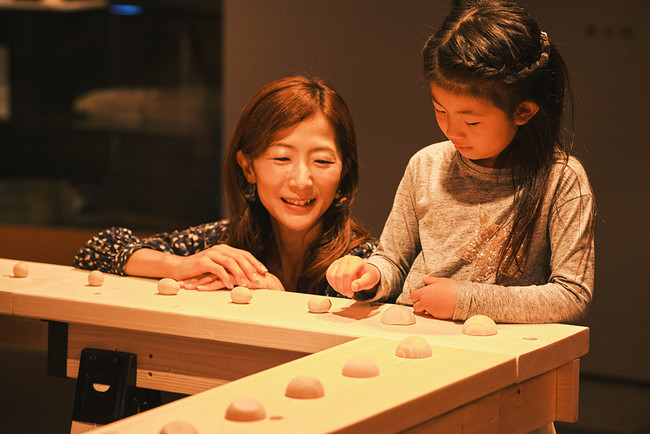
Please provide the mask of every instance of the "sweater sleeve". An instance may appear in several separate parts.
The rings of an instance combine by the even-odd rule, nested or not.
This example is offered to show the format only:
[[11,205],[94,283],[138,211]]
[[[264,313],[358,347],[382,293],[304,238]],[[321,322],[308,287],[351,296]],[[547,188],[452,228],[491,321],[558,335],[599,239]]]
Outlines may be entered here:
[[[594,267],[595,258],[594,249],[594,223],[593,219],[594,199],[587,179],[581,167],[576,176],[575,167],[567,166],[565,173],[557,187],[551,191],[554,198],[549,209],[547,224],[548,238],[550,245],[550,257],[541,258],[548,264],[531,264],[527,266],[550,267],[548,282],[539,285],[521,286],[504,286],[466,281],[460,282],[457,304],[453,319],[464,320],[475,314],[485,314],[498,322],[507,323],[528,323],[573,322],[585,315],[593,297]],[[537,241],[533,238],[532,245]]]
[[191,255],[217,244],[225,242],[227,235],[227,220],[189,228],[181,231],[165,232],[144,238],[137,238],[130,229],[114,227],[101,232],[88,241],[77,253],[74,259],[73,265],[78,268],[102,271],[121,275],[125,275],[124,268],[128,260],[135,251],[145,248],[182,256]]
[[386,222],[380,238],[378,247],[374,254],[368,259],[368,263],[376,266],[380,270],[381,278],[376,295],[369,300],[394,301],[401,292],[404,282],[413,262],[421,249],[419,234],[419,227],[414,198],[412,194],[414,181],[412,159],[397,189],[392,209]]

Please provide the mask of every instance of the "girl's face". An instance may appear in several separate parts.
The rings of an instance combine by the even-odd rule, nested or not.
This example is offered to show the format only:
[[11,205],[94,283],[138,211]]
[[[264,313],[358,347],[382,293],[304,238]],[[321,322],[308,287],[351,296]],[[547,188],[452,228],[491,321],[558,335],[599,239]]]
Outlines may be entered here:
[[463,156],[484,167],[493,167],[497,157],[510,143],[514,137],[519,125],[526,123],[534,113],[528,118],[509,115],[486,100],[460,95],[448,91],[431,83],[431,94],[437,122],[441,130]]
[[251,161],[238,152],[238,161],[249,183],[256,183],[259,200],[270,214],[276,230],[294,232],[304,232],[314,227],[331,204],[335,196],[342,174],[342,160],[336,144],[334,130],[321,112],[278,133],[262,155]]

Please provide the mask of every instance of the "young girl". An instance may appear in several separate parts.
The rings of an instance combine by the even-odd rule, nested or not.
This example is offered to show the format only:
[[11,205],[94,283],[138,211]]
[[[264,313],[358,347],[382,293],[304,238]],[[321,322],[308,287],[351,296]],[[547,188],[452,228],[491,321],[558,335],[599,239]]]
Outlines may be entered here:
[[171,277],[182,281],[186,289],[214,290],[241,285],[251,287],[321,294],[336,294],[327,283],[324,272],[332,261],[346,254],[368,257],[376,245],[369,233],[352,218],[350,205],[354,199],[358,182],[358,164],[355,132],[351,115],[341,96],[323,80],[308,76],[294,76],[273,81],[257,91],[242,112],[224,163],[225,188],[230,210],[230,219],[141,239],[125,228],[111,228],[95,236],[77,253],[74,263],[77,267],[145,277]]
[[449,141],[428,146],[412,157],[401,182],[376,252],[366,261],[348,256],[334,262],[326,275],[333,288],[346,296],[371,300],[390,300],[413,305],[415,311],[425,311],[437,318],[463,320],[475,314],[486,314],[498,322],[538,323],[574,321],[584,315],[592,299],[594,272],[594,202],[590,184],[581,163],[569,155],[568,145],[561,136],[564,100],[569,93],[565,64],[549,37],[523,9],[514,3],[498,1],[476,1],[450,13],[439,30],[427,41],[423,50],[425,75],[429,82],[437,123]]

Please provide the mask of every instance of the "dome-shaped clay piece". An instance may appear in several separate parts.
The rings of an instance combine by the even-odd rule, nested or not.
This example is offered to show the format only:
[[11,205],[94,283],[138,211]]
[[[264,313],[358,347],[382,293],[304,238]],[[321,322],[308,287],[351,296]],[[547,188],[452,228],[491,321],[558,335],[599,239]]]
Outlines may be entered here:
[[225,418],[232,421],[250,422],[262,420],[266,418],[266,413],[264,408],[260,402],[252,398],[246,397],[240,397],[231,402],[226,411]]
[[169,278],[162,278],[158,283],[158,293],[165,295],[175,295],[179,292],[180,288],[180,284],[176,280]]
[[104,275],[101,271],[97,270],[92,270],[88,275],[88,284],[91,286],[100,286],[103,284],[104,280]]
[[415,316],[412,309],[408,307],[400,305],[394,305],[385,309],[382,315],[381,320],[382,324],[393,325],[413,325],[416,321]]
[[467,335],[476,336],[491,336],[497,334],[497,330],[495,322],[489,317],[484,315],[474,315],[467,319],[463,325],[462,332]]
[[198,434],[198,430],[190,423],[186,421],[172,421],[163,426],[159,434]]
[[325,394],[324,388],[322,384],[318,379],[308,376],[297,376],[291,380],[287,386],[285,394],[288,397],[298,399],[314,399],[323,397]]
[[249,288],[241,286],[237,286],[232,289],[230,293],[231,299],[233,303],[242,304],[246,304],[250,302],[252,298],[252,292]]
[[375,360],[368,356],[364,355],[358,355],[352,357],[346,361],[342,369],[342,375],[355,378],[367,378],[374,377],[379,375],[379,367]]
[[331,299],[324,297],[311,297],[308,302],[308,308],[309,312],[316,313],[324,313],[329,311],[332,305]]
[[14,276],[20,278],[24,278],[28,276],[29,270],[28,264],[23,262],[19,262],[14,265],[13,270]]
[[417,336],[409,336],[401,341],[397,346],[395,353],[398,357],[414,359],[432,357],[432,349],[429,343],[421,337]]

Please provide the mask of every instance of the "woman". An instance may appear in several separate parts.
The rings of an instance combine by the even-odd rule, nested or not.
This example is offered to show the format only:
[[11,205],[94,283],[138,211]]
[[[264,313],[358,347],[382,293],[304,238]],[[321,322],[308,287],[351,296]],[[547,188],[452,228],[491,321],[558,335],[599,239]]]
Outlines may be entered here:
[[377,243],[352,217],[350,208],[358,183],[358,164],[355,132],[350,112],[342,98],[323,80],[307,76],[281,78],[266,85],[256,92],[242,112],[225,160],[224,181],[231,219],[142,239],[135,238],[129,229],[112,228],[95,236],[76,255],[74,265],[81,268],[146,277],[170,277],[182,282],[186,289],[214,290],[243,285],[248,287],[336,295],[326,281],[325,272],[332,261],[347,254],[368,257]]

